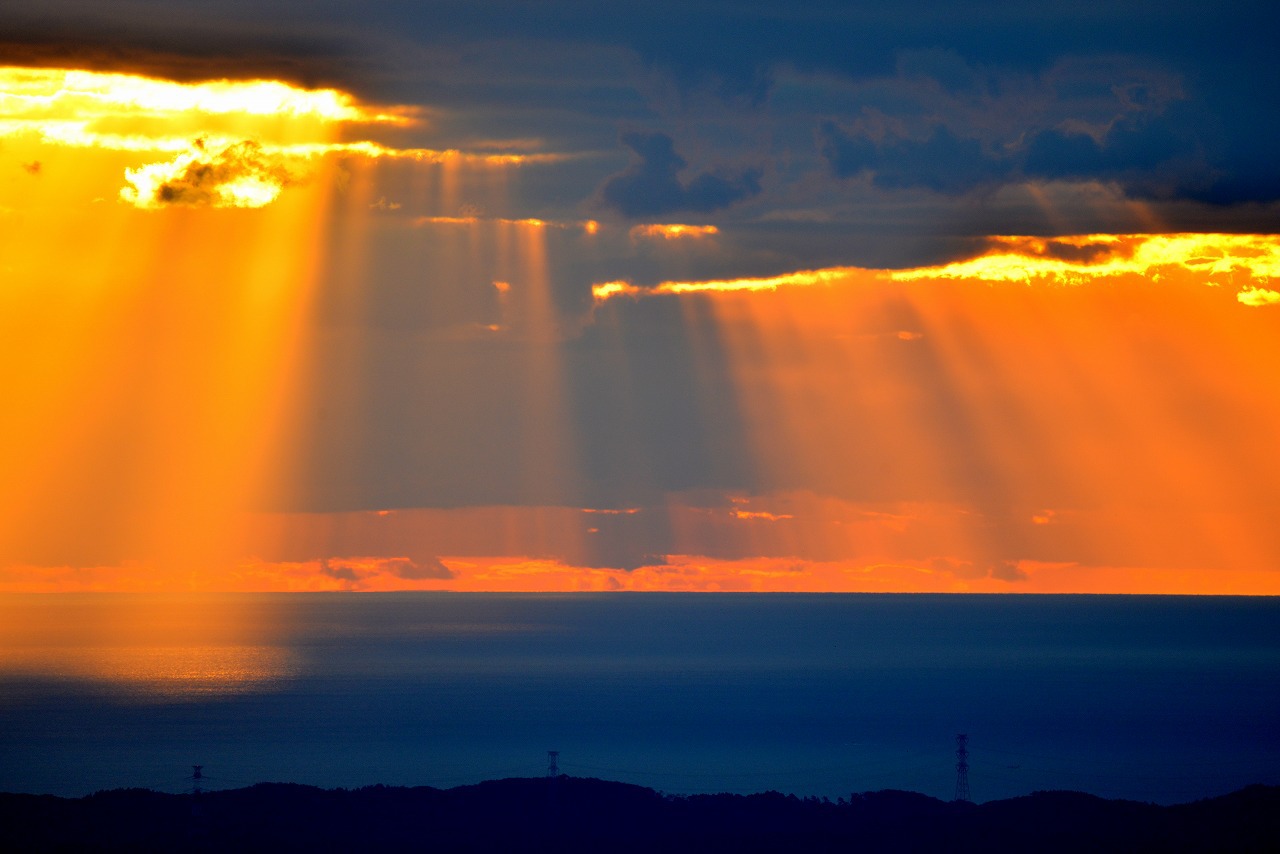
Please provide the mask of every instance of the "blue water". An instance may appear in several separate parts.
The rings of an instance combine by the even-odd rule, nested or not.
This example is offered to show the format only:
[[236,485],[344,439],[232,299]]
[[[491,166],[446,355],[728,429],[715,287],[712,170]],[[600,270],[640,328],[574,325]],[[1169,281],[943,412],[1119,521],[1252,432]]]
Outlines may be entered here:
[[543,775],[549,750],[558,750],[561,772],[635,782],[671,793],[780,791],[837,797],[868,790],[898,787],[950,800],[956,785],[955,735],[969,735],[969,785],[978,802],[1057,787],[1170,804],[1218,794],[1255,782],[1280,784],[1280,599],[1213,597],[622,594],[534,595],[407,593],[403,594],[278,594],[205,597],[89,596],[6,597],[1,604],[46,628],[0,634],[0,790],[79,795],[106,787],[139,786],[182,792],[193,764],[204,765],[206,790],[277,779],[329,787],[374,784],[451,786],[495,777]]

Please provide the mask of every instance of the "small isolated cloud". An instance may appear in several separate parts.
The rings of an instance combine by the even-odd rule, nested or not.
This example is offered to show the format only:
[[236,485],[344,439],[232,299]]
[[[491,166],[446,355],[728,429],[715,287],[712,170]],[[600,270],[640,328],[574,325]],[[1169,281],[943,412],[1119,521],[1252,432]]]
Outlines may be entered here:
[[793,519],[795,515],[789,514],[777,514],[764,511],[754,511],[736,508],[730,511],[730,515],[737,519],[746,520],[753,520],[773,522]]
[[125,171],[129,186],[120,189],[120,199],[141,208],[158,208],[173,205],[255,208],[264,206],[274,201],[285,187],[297,183],[297,178],[286,166],[282,158],[266,153],[258,143],[247,140],[215,150],[209,148],[202,139],[197,139],[190,148],[170,161],[150,164]]
[[723,208],[760,192],[760,173],[756,170],[744,170],[735,173],[703,171],[685,183],[680,180],[679,174],[688,164],[675,150],[672,139],[665,134],[637,132],[624,133],[621,140],[639,158],[625,169],[606,180],[601,189],[601,197],[604,203],[627,216],[657,215],[675,211],[709,212]]
[[1237,293],[1237,300],[1244,305],[1255,307],[1260,307],[1272,305],[1280,305],[1280,292],[1258,287],[1253,287]]
[[434,579],[449,579],[455,577],[455,573],[436,557],[429,557],[416,562],[407,558],[388,559],[383,561],[383,566],[393,574],[403,579],[411,580]]
[[1029,576],[1019,565],[1017,561],[997,561],[992,564],[990,570],[990,576],[996,579],[1013,582],[1028,580]]
[[356,582],[359,577],[354,567],[342,563],[338,561],[331,561],[326,559],[320,562],[320,569],[324,574],[341,581]]
[[36,176],[40,174],[42,170],[42,163],[38,159],[22,164],[22,167],[29,175]]
[[390,201],[383,195],[375,202],[370,204],[370,208],[376,210],[392,211],[401,209],[402,205],[398,202]]

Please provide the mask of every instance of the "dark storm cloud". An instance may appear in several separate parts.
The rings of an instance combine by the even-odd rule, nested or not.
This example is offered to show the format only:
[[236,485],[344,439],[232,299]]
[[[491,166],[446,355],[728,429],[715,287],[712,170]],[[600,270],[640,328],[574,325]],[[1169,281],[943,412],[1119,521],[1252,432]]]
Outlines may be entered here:
[[1006,561],[997,561],[992,564],[990,570],[991,577],[1011,582],[1024,581],[1029,579],[1028,574],[1018,566],[1017,562],[1004,560]]
[[[904,51],[894,75],[847,82],[838,90],[848,101],[844,118],[832,116],[817,122],[817,147],[832,172],[842,178],[862,177],[882,191],[925,189],[950,197],[1032,181],[1109,182],[1131,197],[1174,198],[1211,180],[1206,128],[1212,127],[1202,105],[1192,100],[1180,74],[1146,60],[1125,56],[1063,58],[1035,74],[967,62],[954,52]],[[800,78],[791,87],[807,85]]]
[[1051,129],[1038,133],[1029,143],[1022,158],[1022,174],[1031,179],[1112,181],[1122,187],[1127,196],[1138,198],[1161,199],[1182,197],[1201,198],[1233,167],[1223,159],[1213,162],[1200,128],[1202,118],[1192,109],[1175,109],[1162,115],[1150,116],[1141,114],[1118,121],[1100,138],[1088,133]]
[[[840,178],[864,177],[881,190],[925,189],[951,197],[1026,182],[1098,182],[1115,186],[1126,198],[1161,201],[1185,200],[1225,204],[1280,201],[1280,170],[1257,169],[1202,103],[1190,102],[1183,94],[1156,101],[1117,83],[1103,96],[1084,86],[1072,92],[1071,81],[1059,78],[1052,90],[1027,104],[950,100],[944,104],[918,104],[916,111],[868,122],[866,110],[847,127],[829,118],[817,124],[817,147],[832,172]],[[1262,117],[1263,132],[1280,138],[1280,133],[1264,126],[1273,119]]]
[[[79,0],[52,1],[0,14],[4,61],[135,69],[177,78],[266,76],[351,89],[363,97],[441,107],[421,145],[464,147],[486,139],[531,138],[559,150],[605,154],[622,123],[655,131],[632,147],[641,159],[620,173],[617,159],[594,156],[556,170],[556,181],[527,180],[519,203],[532,216],[579,213],[592,199],[631,216],[732,210],[739,218],[791,205],[824,210],[894,206],[897,196],[924,189],[950,200],[1028,182],[1103,182],[1129,198],[1226,206],[1280,200],[1280,176],[1272,154],[1280,145],[1280,118],[1264,106],[1280,97],[1280,71],[1267,36],[1280,26],[1280,11],[1271,3],[1132,2],[1099,11],[1065,3],[984,2],[964,6],[925,0],[894,8],[871,2],[758,3],[744,4],[667,2],[615,7],[575,0],[548,2],[324,4],[222,0],[215,9],[194,3],[135,0],[104,6]],[[759,164],[763,172],[710,170],[680,178],[683,161],[675,146],[659,150],[663,137],[713,163]],[[900,229],[916,235],[956,221],[935,207]],[[1237,215],[1217,210],[1199,214],[1241,228]],[[822,178],[865,176],[831,191]],[[1106,229],[1111,218],[1103,213],[1093,225]]]
[[350,43],[330,37],[309,38],[268,32],[248,32],[225,25],[198,29],[163,30],[150,22],[125,29],[118,21],[85,25],[70,21],[53,24],[25,25],[8,28],[0,38],[0,64],[141,74],[186,82],[220,79],[278,79],[309,87],[359,88],[370,65]]
[[630,217],[658,216],[672,212],[709,212],[721,209],[760,192],[760,171],[747,169],[735,172],[701,172],[683,182],[679,176],[688,164],[675,150],[672,138],[664,134],[634,131],[622,134],[621,141],[638,157],[626,170],[609,178],[601,188],[601,200],[608,206]]

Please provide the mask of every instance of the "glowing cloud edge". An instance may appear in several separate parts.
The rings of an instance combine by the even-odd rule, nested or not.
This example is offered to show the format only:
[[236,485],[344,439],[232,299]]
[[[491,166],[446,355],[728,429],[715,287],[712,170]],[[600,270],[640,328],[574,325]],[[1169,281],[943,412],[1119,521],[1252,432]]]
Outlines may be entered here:
[[[694,281],[666,281],[646,287],[623,280],[594,283],[591,290],[597,304],[616,297],[638,298],[665,295],[767,291],[783,288],[830,286],[846,283],[855,278],[894,282],[966,280],[1007,283],[1081,285],[1120,275],[1144,275],[1156,280],[1174,268],[1201,275],[1209,285],[1228,285],[1237,273],[1249,276],[1253,281],[1267,283],[1280,276],[1280,235],[1196,233],[1104,235],[1071,235],[1051,238],[1011,235],[990,237],[988,251],[971,258],[942,265],[896,270],[846,266],[799,271],[767,277]],[[1241,290],[1236,298],[1247,307],[1280,304],[1280,293],[1255,286]]]

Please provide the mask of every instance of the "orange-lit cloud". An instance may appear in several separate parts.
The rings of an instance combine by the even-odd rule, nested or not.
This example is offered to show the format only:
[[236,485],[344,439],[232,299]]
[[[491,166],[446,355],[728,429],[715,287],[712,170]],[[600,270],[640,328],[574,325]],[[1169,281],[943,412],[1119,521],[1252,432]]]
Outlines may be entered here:
[[859,276],[874,272],[852,267],[839,267],[819,270],[802,271],[770,277],[699,281],[667,281],[651,287],[637,286],[622,280],[592,285],[593,295],[598,302],[619,296],[639,297],[643,296],[711,292],[772,291],[782,288],[826,286],[846,283]]
[[781,514],[771,513],[767,511],[752,511],[740,509],[735,509],[731,511],[731,515],[738,519],[749,520],[777,521],[794,518],[793,514]]
[[[865,590],[890,577],[904,589],[1274,594],[1280,586],[1280,543],[1269,520],[1280,464],[1272,436],[1280,429],[1280,398],[1264,393],[1280,354],[1274,317],[1242,307],[1268,304],[1264,286],[1280,272],[1280,237],[1273,235],[1170,234],[1166,235],[989,238],[975,257],[952,264],[898,271],[838,267],[761,279],[667,282],[649,288],[616,281],[596,286],[598,303],[617,296],[700,294],[685,304],[692,334],[710,324],[723,351],[755,477],[762,482],[810,485],[816,494],[952,497],[944,500],[868,508],[888,515],[882,520],[833,505],[778,500],[777,493],[746,511],[780,517],[729,539],[716,526],[716,513],[671,515],[679,533],[667,554],[706,554],[708,571],[765,560],[863,570]],[[617,323],[631,311],[625,302],[596,316],[601,323]],[[696,551],[688,545],[729,542],[737,552]],[[834,574],[829,589],[849,589],[844,575]],[[798,584],[784,573],[769,583]]]
[[[574,590],[579,589],[1275,592],[1280,548],[1269,513],[1280,476],[1280,400],[1268,392],[1277,360],[1276,306],[1280,236],[1174,234],[988,237],[965,260],[903,271],[837,267],[756,277],[594,285],[596,302],[667,294],[670,341],[687,398],[663,399],[658,419],[636,406],[632,439],[590,436],[593,401],[573,384],[589,374],[603,387],[670,388],[637,354],[648,327],[625,327],[639,311],[627,299],[597,311],[588,335],[566,318],[557,257],[564,248],[623,246],[626,226],[481,213],[522,210],[507,202],[503,168],[543,157],[524,146],[475,152],[403,147],[355,138],[415,120],[414,113],[287,85],[129,83],[61,73],[0,78],[0,132],[9,191],[0,207],[0,365],[12,404],[0,425],[0,590]],[[386,233],[436,253],[428,279],[442,306],[451,280],[466,282],[468,310],[430,343],[502,339],[486,353],[519,382],[478,405],[465,359],[432,423],[405,400],[402,445],[415,468],[399,494],[335,478],[333,507],[401,506],[394,511],[241,516],[288,491],[292,449],[346,406],[354,429],[341,438],[379,464],[380,400],[443,351],[389,344],[383,329],[314,333],[316,289],[347,318],[374,316],[365,239],[371,226],[387,229],[367,251],[394,245]],[[482,466],[491,449],[513,488],[459,490],[502,506],[414,507],[411,502],[452,501],[462,478],[436,446]],[[609,492],[634,472],[674,468],[663,445],[685,442],[729,461]],[[336,340],[352,394],[308,397],[307,384],[338,383],[307,360]],[[629,232],[636,239],[697,241],[717,233],[712,226],[648,225]],[[416,173],[391,193],[409,209],[459,214],[393,218],[377,170]],[[470,443],[471,417],[502,427],[500,440],[479,450]],[[409,275],[405,254],[377,262]]]
[[[1266,551],[1248,540],[1267,519],[1264,511],[1248,516],[1155,508],[1118,509],[1108,506],[1064,511],[1014,506],[1004,518],[991,509],[960,502],[857,502],[806,492],[671,495],[666,506],[614,508],[532,507],[423,508],[358,513],[265,515],[249,526],[244,548],[264,555],[181,573],[142,563],[97,567],[8,567],[0,577],[0,591],[130,590],[135,591],[317,591],[444,590],[477,591],[666,590],[976,592],[1280,593],[1280,574],[1268,567]],[[1218,534],[1239,531],[1245,538],[1226,549]],[[637,554],[619,566],[617,549]],[[660,540],[651,539],[655,524],[668,533]],[[1002,530],[1001,540],[993,542],[983,532]]]
[[414,226],[449,225],[472,225],[480,223],[489,223],[501,225],[517,225],[537,227],[543,227],[549,225],[556,227],[568,227],[564,224],[551,223],[535,218],[516,219],[497,217],[485,217],[470,214],[459,216],[428,216],[416,217],[412,222]]
[[667,281],[651,286],[639,286],[621,280],[592,285],[597,302],[620,296],[637,297],[668,294],[721,293],[848,285],[871,282],[966,281],[1084,285],[1112,280],[1122,276],[1144,276],[1155,282],[1172,274],[1194,276],[1205,285],[1240,288],[1238,301],[1251,306],[1273,304],[1275,292],[1249,284],[1280,277],[1280,237],[1273,235],[1204,234],[1173,234],[1165,235],[1088,235],[1051,238],[1004,236],[988,238],[989,249],[977,257],[937,266],[898,270],[839,267],[801,271],[769,277],[698,281]]
[[[1158,566],[1082,565],[1077,563],[1024,560],[985,566],[962,557],[937,557],[925,559],[817,560],[792,557],[719,558],[708,555],[660,555],[651,563],[631,570],[575,565],[558,559],[523,555],[483,555],[443,556],[438,563],[448,573],[416,575],[404,572],[404,558],[340,558],[294,563],[246,562],[181,589],[194,593],[223,592],[290,592],[432,590],[467,592],[683,591],[720,592],[1078,593],[1083,592],[1187,595],[1280,595],[1280,574],[1262,568],[1207,573],[1201,569]],[[125,568],[63,569],[11,568],[6,589],[55,592],[98,590],[167,593],[176,590],[174,580]],[[0,656],[0,666],[19,667],[15,655]]]
[[481,224],[527,226],[542,228],[569,229],[579,229],[588,234],[596,234],[600,224],[593,220],[579,221],[555,221],[536,218],[510,218],[485,216],[480,213],[469,213],[453,216],[440,215],[415,217],[411,222],[416,227],[439,226],[456,226]]
[[695,239],[713,236],[719,233],[719,229],[712,225],[664,224],[641,224],[631,228],[629,233],[632,239],[661,239],[665,240],[688,239]]
[[1070,593],[1084,589],[1120,593],[1276,595],[1280,592],[1280,580],[1275,572],[1259,571],[1232,573],[1208,580],[1200,572],[1116,566],[1084,568],[1073,565],[1022,561],[997,570],[974,574],[966,560],[942,559],[914,562],[878,562],[816,561],[793,558],[759,558],[728,560],[696,555],[664,555],[661,561],[629,571],[575,566],[555,560],[519,556],[446,558],[456,575],[448,588],[459,591],[558,592],[600,591],[691,592],[1007,593]]
[[979,257],[940,266],[892,272],[891,277],[898,281],[954,279],[1080,284],[1123,275],[1158,276],[1175,269],[1200,275],[1207,284],[1232,285],[1234,276],[1245,276],[1264,281],[1280,275],[1280,236],[1228,234],[1151,234],[1147,235],[1090,235],[1047,238],[1013,236],[989,238],[990,250]]

